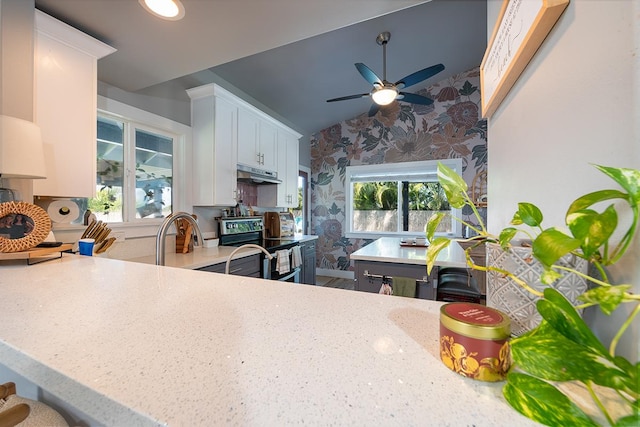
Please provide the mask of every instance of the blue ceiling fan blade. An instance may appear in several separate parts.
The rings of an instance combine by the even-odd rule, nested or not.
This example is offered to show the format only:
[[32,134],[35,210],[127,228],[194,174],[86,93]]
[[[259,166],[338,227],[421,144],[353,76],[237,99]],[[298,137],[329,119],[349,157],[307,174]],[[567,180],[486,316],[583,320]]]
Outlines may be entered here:
[[382,80],[368,67],[362,63],[356,63],[355,65],[360,74],[372,85],[383,85]]
[[367,93],[364,94],[360,94],[347,96],[330,99],[325,102],[332,102],[360,98],[365,97],[370,95]]
[[417,104],[426,105],[431,105],[434,101],[431,99],[417,94],[400,92],[397,99],[401,101]]
[[444,70],[444,64],[438,64],[433,66],[426,68],[411,74],[407,76],[395,83],[395,86],[402,85],[399,89],[411,86],[429,78],[438,73]]
[[368,113],[368,117],[372,117],[375,116],[380,109],[380,105],[373,103]]

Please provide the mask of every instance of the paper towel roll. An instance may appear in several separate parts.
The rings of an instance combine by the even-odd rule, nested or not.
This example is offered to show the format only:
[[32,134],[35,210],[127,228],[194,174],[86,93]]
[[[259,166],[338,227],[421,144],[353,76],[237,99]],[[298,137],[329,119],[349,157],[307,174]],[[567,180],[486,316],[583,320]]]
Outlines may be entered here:
[[47,213],[51,219],[55,223],[70,223],[78,218],[79,214],[79,208],[77,204],[71,200],[55,200],[50,203],[47,209]]

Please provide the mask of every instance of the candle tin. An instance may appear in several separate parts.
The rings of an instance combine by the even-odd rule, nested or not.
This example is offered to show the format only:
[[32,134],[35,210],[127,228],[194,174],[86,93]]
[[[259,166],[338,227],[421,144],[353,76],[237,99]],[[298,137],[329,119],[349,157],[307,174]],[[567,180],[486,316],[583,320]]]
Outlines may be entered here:
[[510,365],[510,354],[508,340],[510,336],[510,319],[506,314],[498,310],[478,304],[462,302],[444,304],[440,311],[440,355],[443,362],[448,368],[463,376],[484,381],[499,381],[504,380]]

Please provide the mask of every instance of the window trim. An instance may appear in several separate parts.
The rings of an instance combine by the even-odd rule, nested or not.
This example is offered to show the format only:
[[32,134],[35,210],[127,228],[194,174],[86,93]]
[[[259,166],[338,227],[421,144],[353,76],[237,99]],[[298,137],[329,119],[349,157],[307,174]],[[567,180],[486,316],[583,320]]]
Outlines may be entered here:
[[[405,231],[391,232],[359,232],[353,231],[353,206],[352,201],[353,187],[353,183],[366,177],[376,178],[383,180],[392,175],[401,173],[405,176],[411,175],[415,176],[436,177],[437,173],[437,165],[439,162],[452,169],[458,174],[462,175],[462,159],[445,159],[410,162],[347,166],[345,174],[345,236],[349,238],[355,238],[374,239],[385,236],[415,236],[416,232]],[[452,220],[452,232],[445,234],[450,237],[462,237],[462,226],[458,221]],[[461,209],[457,209],[451,208],[452,214],[456,217],[461,217]],[[399,220],[401,220],[401,213],[399,208],[398,211]]]
[[[191,154],[191,128],[181,123],[99,95],[97,101],[97,115],[102,115],[129,122],[132,126],[145,130],[159,130],[174,135],[172,195],[172,204],[173,212],[186,211],[190,210],[189,204],[192,196],[186,191],[191,185],[192,177],[186,172],[191,169],[188,164]],[[133,221],[118,223],[110,223],[109,227],[113,230],[120,230],[125,231],[126,238],[152,236],[156,234],[158,228],[164,220],[162,217],[157,219],[137,219]]]

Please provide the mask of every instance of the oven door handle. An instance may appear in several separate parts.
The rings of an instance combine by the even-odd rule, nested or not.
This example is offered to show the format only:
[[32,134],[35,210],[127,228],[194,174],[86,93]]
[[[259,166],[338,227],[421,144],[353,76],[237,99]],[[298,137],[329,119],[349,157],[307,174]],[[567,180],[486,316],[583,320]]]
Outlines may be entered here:
[[293,269],[292,269],[290,273],[284,276],[279,277],[278,280],[281,281],[289,281],[289,279],[294,278],[295,278],[294,283],[300,283],[299,274],[300,276],[300,269],[301,268],[297,267]]

